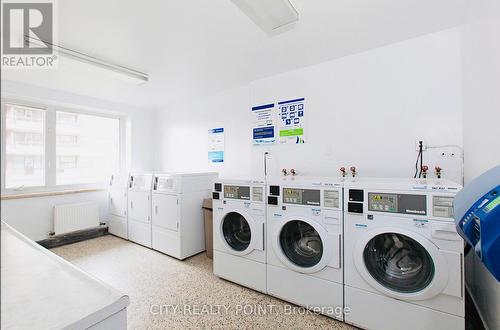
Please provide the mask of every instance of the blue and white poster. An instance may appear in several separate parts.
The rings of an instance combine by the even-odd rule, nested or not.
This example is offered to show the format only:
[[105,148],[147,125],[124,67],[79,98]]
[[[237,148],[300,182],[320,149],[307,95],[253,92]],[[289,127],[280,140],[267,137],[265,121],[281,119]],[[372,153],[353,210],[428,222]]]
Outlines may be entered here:
[[252,107],[252,112],[255,117],[252,130],[252,137],[253,145],[266,145],[275,143],[276,140],[275,135],[275,131],[274,114],[275,106],[274,102],[269,104],[266,104]]
[[305,103],[305,98],[299,98],[295,99],[278,102],[278,135],[279,137],[278,144],[301,144],[305,143],[304,134]]
[[224,161],[225,138],[224,133],[224,128],[216,128],[208,130],[208,159],[209,163],[223,163]]

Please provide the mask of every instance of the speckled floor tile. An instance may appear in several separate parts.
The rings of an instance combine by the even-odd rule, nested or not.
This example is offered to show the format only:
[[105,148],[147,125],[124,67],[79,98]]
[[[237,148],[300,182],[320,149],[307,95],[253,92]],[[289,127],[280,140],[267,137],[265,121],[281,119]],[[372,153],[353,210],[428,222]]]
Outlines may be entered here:
[[212,261],[203,253],[183,261],[178,260],[136,244],[110,235],[53,249],[51,251],[126,294],[130,297],[130,305],[128,309],[128,329],[203,328],[236,329],[276,329],[280,328],[295,329],[354,329],[346,324],[321,315],[316,315],[301,309],[291,313],[289,308],[296,307],[278,299],[257,292],[218,278],[212,274]]

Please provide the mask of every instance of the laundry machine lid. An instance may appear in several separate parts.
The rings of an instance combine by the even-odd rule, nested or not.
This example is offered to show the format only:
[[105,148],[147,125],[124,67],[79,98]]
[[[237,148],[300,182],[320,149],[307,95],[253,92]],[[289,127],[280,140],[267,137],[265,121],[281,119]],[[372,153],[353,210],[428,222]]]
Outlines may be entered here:
[[367,233],[357,241],[353,257],[357,270],[370,285],[382,293],[397,299],[410,300],[424,300],[435,296],[443,291],[448,280],[448,271],[446,263],[438,248],[428,239],[418,234],[404,229],[394,228],[378,228]]
[[290,217],[283,222],[272,234],[273,248],[276,254],[283,264],[292,270],[303,273],[313,273],[319,271],[328,265],[335,247],[331,235],[317,222],[304,217]]

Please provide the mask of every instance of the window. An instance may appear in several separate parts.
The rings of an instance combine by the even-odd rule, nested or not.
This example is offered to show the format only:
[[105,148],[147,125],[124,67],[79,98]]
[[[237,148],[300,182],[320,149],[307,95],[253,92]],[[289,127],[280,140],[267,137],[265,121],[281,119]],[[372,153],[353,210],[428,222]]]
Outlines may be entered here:
[[56,178],[57,185],[74,184],[100,182],[106,181],[110,174],[118,170],[119,164],[119,121],[118,119],[56,111],[56,155],[57,159]]
[[45,155],[44,135],[45,129],[45,110],[33,108],[11,105],[5,105],[5,188],[14,188],[26,186],[41,186],[45,185],[44,159]]
[[3,169],[5,177],[3,189],[24,189],[30,187],[41,189],[60,186],[103,183],[107,181],[111,173],[119,172],[122,146],[120,138],[121,120],[115,117],[89,114],[63,109],[56,109],[52,107],[37,107],[27,106],[11,103],[2,103],[5,119],[3,129]]

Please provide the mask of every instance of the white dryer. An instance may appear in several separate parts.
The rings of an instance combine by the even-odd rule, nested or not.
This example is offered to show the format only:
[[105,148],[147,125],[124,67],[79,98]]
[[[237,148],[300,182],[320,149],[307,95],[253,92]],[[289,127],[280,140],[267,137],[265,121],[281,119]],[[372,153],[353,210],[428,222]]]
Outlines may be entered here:
[[456,232],[453,219],[453,198],[462,186],[444,180],[396,179],[358,179],[353,182],[345,182],[344,246],[345,250],[345,304],[349,309],[345,314],[345,322],[367,329],[464,329],[464,296],[463,241]]
[[132,173],[129,175],[128,198],[128,236],[129,240],[148,247],[152,247],[151,242],[151,195],[152,179],[153,175],[150,173]]
[[343,283],[342,252],[342,200],[343,196],[342,183],[336,179],[291,178],[268,182],[267,217],[267,293],[282,299],[337,319],[343,319]]
[[213,181],[219,175],[216,173],[188,173],[184,174],[154,174],[152,201],[152,248],[181,260],[205,250],[204,223],[202,208],[203,199],[210,197]]
[[128,176],[124,175],[115,174],[111,176],[109,187],[109,221],[108,225],[109,233],[123,238],[128,239],[127,203],[127,198],[128,184],[127,180]]
[[261,292],[266,292],[266,272],[265,231],[266,206],[265,201],[265,185],[264,181],[240,180],[225,180],[219,179],[214,183],[213,200],[213,242],[214,246],[213,259],[214,274],[220,277]]

